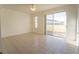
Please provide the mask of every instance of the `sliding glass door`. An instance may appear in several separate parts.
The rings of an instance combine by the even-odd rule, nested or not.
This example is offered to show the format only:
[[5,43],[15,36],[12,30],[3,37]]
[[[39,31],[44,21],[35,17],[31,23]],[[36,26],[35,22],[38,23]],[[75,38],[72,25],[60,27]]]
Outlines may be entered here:
[[46,33],[47,35],[51,35],[61,37],[65,37],[66,29],[66,12],[61,12],[57,13],[46,15]]
[[51,35],[53,35],[53,23],[54,25],[53,20],[54,22],[53,14],[49,14],[51,15],[47,15],[46,18],[46,34]]

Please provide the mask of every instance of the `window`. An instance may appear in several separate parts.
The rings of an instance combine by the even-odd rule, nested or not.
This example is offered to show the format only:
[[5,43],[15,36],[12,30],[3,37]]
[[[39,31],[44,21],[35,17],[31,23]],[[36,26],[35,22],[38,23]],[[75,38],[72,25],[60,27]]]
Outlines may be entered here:
[[38,17],[36,15],[34,19],[35,25],[35,29],[39,28],[38,27]]
[[59,12],[57,13],[46,15],[46,34],[57,36],[65,37],[66,29],[66,12]]

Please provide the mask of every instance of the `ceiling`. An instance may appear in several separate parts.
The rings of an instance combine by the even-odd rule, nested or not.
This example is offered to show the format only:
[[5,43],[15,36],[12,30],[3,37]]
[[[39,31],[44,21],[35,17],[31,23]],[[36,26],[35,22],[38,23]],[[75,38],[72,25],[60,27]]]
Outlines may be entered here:
[[42,11],[46,10],[57,7],[65,5],[63,4],[35,4],[36,8],[36,12],[35,10],[34,12],[29,9],[32,7],[32,4],[6,4],[8,5],[3,5],[4,8],[6,8],[14,10],[23,12],[28,13],[32,13]]

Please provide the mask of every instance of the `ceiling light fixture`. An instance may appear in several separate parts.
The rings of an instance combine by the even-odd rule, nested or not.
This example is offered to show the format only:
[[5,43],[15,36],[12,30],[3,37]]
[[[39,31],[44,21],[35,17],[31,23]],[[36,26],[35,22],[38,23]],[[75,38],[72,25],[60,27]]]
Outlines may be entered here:
[[31,11],[35,11],[36,9],[34,4],[32,4]]

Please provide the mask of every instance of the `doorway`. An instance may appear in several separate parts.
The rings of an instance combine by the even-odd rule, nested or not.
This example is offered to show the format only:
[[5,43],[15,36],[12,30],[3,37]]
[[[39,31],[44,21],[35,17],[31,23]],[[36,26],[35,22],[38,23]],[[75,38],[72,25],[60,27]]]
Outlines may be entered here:
[[59,37],[65,37],[66,35],[66,12],[57,12],[59,13],[50,14],[46,15],[46,35],[51,35]]

